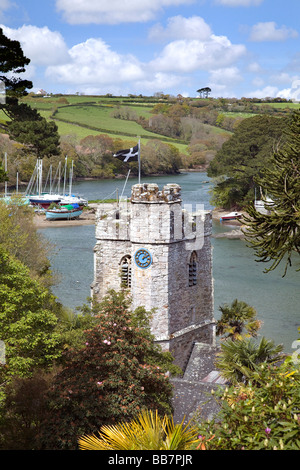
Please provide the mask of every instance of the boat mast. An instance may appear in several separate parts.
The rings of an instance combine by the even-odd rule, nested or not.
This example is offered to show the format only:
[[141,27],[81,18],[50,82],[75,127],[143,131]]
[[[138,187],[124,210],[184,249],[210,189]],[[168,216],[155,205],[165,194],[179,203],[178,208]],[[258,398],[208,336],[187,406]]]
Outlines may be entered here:
[[58,183],[57,190],[58,194],[60,194],[60,190],[61,174],[61,162],[59,162],[58,169]]
[[67,156],[65,157],[65,161],[64,176],[64,182],[63,191],[63,195],[65,195],[66,185],[66,178],[67,162]]
[[69,196],[71,196],[72,188],[73,171],[73,160],[72,160],[70,172],[69,183]]
[[26,189],[25,194],[26,195],[30,194],[30,193],[33,189],[35,181],[37,170],[37,162],[36,164],[33,173],[28,184]]
[[40,197],[42,190],[42,159],[39,160],[38,171],[38,193]]
[[52,163],[50,166],[50,177],[49,186],[50,194],[52,194]]

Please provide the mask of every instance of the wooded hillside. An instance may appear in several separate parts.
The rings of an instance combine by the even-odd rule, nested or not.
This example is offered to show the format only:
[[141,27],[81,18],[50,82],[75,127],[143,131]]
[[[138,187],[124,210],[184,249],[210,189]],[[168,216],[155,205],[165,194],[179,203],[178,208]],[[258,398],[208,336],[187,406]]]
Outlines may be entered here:
[[[163,95],[156,97],[130,96],[126,97],[98,96],[54,95],[44,97],[32,94],[22,98],[22,102],[37,112],[49,122],[55,122],[60,138],[60,154],[44,158],[44,171],[47,172],[50,166],[56,167],[59,161],[64,162],[66,156],[74,162],[74,178],[111,178],[127,174],[129,166],[112,157],[116,151],[136,145],[138,138],[141,142],[142,171],[143,175],[176,173],[180,168],[206,170],[225,144],[235,132],[240,123],[251,116],[259,115],[263,116],[270,115],[280,117],[289,115],[294,107],[294,103],[254,103],[250,100],[219,99],[207,98],[193,99]],[[18,172],[19,184],[28,182],[35,166],[37,155],[32,149],[30,145],[22,144],[8,138],[4,130],[0,137],[0,151],[2,159],[7,153],[8,165],[9,187],[16,185],[16,176]],[[137,174],[137,163],[130,163],[132,174]],[[0,117],[2,123],[7,123],[7,118],[3,113]]]

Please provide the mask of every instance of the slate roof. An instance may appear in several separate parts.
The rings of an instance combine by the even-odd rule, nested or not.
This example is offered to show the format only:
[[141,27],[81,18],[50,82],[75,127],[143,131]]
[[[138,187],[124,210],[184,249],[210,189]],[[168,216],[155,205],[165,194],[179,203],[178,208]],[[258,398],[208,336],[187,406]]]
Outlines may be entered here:
[[183,419],[186,423],[191,419],[196,416],[202,420],[210,419],[218,413],[219,408],[211,392],[212,389],[216,389],[220,387],[224,387],[226,382],[215,368],[214,364],[217,348],[203,343],[195,343],[187,366],[184,372],[183,377],[171,379],[174,389],[173,403],[174,409],[174,423],[181,423]]

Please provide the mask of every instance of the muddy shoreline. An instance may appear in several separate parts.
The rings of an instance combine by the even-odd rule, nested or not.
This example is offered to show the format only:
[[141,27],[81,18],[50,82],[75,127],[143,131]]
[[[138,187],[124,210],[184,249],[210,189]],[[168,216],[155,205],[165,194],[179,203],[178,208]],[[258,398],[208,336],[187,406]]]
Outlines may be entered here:
[[[35,226],[39,229],[47,228],[60,227],[80,226],[89,225],[95,225],[95,216],[97,208],[100,204],[92,203],[84,211],[78,219],[70,220],[47,220],[44,213],[35,213],[34,218],[34,222]],[[113,204],[104,203],[106,204],[101,204],[105,209],[108,205],[107,209],[112,208]]]

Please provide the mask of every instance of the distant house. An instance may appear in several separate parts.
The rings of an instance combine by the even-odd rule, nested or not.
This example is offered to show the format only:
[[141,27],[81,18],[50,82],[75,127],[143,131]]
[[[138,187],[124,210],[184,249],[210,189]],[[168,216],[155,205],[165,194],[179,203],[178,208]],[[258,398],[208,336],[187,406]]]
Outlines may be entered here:
[[37,90],[36,95],[46,96],[47,94],[47,92],[42,89],[38,91]]

